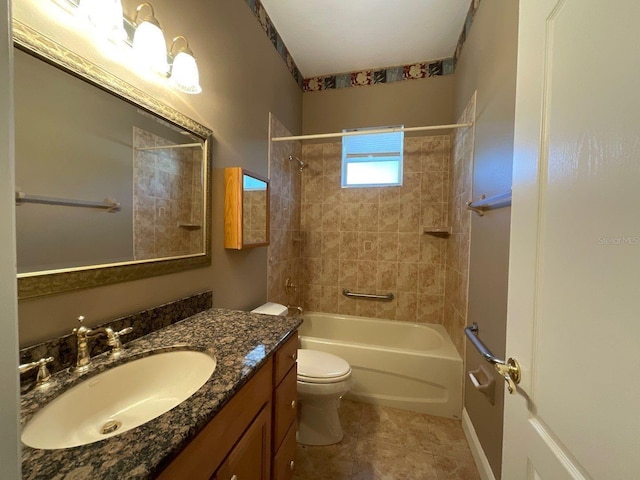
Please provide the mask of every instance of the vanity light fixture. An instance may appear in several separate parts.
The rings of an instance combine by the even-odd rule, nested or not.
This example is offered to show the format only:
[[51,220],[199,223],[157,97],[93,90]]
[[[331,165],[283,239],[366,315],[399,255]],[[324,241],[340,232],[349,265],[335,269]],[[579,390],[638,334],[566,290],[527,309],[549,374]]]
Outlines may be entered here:
[[[196,61],[193,53],[189,46],[188,40],[181,35],[174,38],[170,50],[170,54],[173,60],[169,82],[172,87],[182,92],[189,94],[198,94],[203,92],[199,82],[199,73]],[[176,49],[176,45],[182,41],[183,45]]]
[[78,7],[77,14],[81,17],[87,19],[96,29],[100,35],[114,42],[121,41],[126,41],[127,35],[123,25],[123,10],[121,0],[81,0]]
[[[167,55],[166,44],[162,30],[158,21],[155,17],[155,13],[151,4],[144,2],[137,7],[134,22],[136,29],[133,38],[133,49],[136,60],[141,65],[157,73],[166,75],[169,70],[169,66],[167,62]],[[146,15],[141,15],[141,11],[145,8],[149,11]]]

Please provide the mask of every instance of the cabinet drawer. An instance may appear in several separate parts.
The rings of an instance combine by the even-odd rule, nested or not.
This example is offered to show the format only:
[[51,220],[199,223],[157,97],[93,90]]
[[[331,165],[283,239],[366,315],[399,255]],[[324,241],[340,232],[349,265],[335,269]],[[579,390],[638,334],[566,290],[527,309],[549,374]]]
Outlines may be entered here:
[[277,451],[291,425],[295,423],[297,408],[297,368],[292,368],[284,379],[276,389],[274,399],[274,421],[273,425],[274,435],[274,440],[273,444],[274,452]]
[[274,385],[278,384],[295,364],[297,359],[298,339],[297,330],[291,336],[278,350],[275,355],[274,380]]
[[273,471],[273,475],[272,480],[290,480],[293,478],[297,445],[296,440],[296,425],[293,423],[286,434],[281,446],[274,458]]

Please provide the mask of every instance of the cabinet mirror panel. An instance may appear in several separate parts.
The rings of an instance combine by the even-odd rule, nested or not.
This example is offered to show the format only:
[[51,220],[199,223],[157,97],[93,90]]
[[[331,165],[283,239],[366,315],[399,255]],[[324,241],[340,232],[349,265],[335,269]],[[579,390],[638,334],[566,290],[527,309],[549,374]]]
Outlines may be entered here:
[[19,297],[24,298],[136,279],[210,264],[209,188],[211,131],[128,85],[25,27],[16,25],[15,78],[16,225]]
[[267,179],[238,167],[225,168],[225,248],[234,249],[250,248],[260,246],[265,246],[269,244],[269,183]]

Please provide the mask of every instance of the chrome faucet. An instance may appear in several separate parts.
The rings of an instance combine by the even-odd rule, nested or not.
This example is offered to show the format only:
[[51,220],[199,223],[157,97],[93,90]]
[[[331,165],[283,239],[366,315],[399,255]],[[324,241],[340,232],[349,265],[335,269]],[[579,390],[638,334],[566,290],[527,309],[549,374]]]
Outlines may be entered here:
[[47,368],[47,364],[54,362],[54,358],[50,356],[51,357],[42,358],[38,361],[32,362],[25,364],[19,365],[19,373],[21,374],[29,371],[35,368],[38,368],[37,378],[36,379],[36,386],[39,386],[45,384],[50,380],[51,374]]
[[83,324],[84,316],[79,316],[78,319],[80,326],[73,329],[72,333],[76,335],[77,339],[77,357],[75,365],[74,365],[68,370],[72,372],[82,373],[86,372],[90,367],[91,363],[91,358],[88,343],[88,338],[91,336],[95,336],[104,333],[104,331],[100,330],[95,331],[84,326]]
[[107,344],[112,347],[111,354],[117,355],[123,351],[123,347],[120,338],[121,335],[127,334],[133,331],[132,327],[128,327],[120,331],[116,332],[110,327],[94,329],[87,328],[83,325],[84,317],[80,316],[78,320],[81,326],[74,328],[73,333],[77,338],[77,358],[74,366],[70,367],[71,372],[83,373],[89,370],[91,363],[91,359],[88,338],[104,334],[108,337]]
[[287,305],[287,308],[291,310],[297,310],[297,311],[299,315],[303,315],[303,308],[299,306],[293,305]]

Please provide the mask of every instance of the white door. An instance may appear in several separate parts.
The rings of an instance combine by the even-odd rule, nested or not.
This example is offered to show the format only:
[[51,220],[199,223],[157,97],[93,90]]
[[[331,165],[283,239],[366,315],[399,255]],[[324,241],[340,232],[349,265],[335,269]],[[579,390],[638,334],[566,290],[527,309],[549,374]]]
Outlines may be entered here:
[[506,395],[503,480],[533,479],[556,480],[580,478],[610,480],[640,479],[640,3],[636,0],[520,0],[520,13],[508,319],[506,353],[518,359],[524,372],[516,395]]

